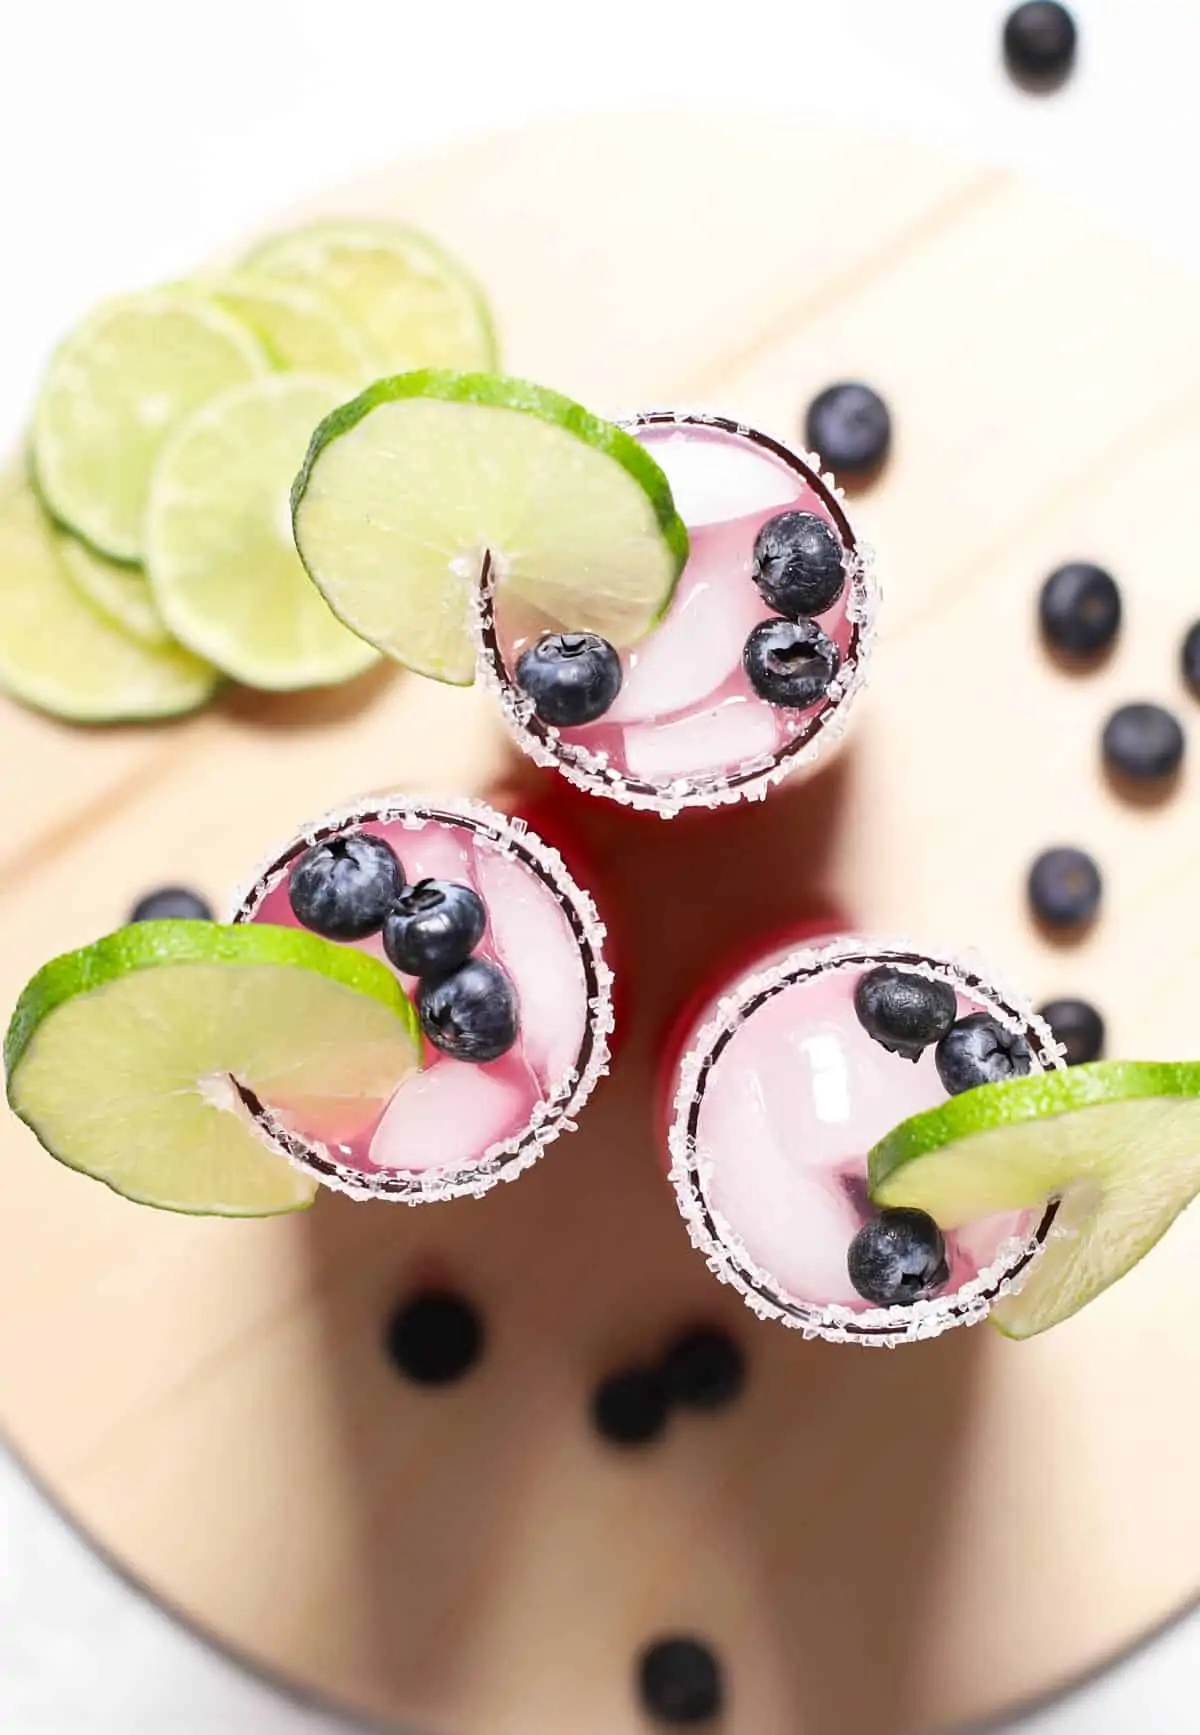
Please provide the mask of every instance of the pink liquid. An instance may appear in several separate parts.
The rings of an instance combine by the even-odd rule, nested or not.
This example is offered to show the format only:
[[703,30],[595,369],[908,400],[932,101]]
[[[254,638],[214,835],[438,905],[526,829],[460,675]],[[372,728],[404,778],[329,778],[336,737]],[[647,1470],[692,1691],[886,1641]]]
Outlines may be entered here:
[[[799,765],[803,748],[813,751],[829,719],[848,702],[864,646],[859,624],[870,608],[852,532],[838,501],[815,473],[785,449],[721,421],[670,418],[642,422],[631,429],[664,470],[689,533],[691,551],[668,614],[647,637],[621,654],[624,684],[611,710],[592,724],[550,732],[549,746],[568,776],[579,767],[596,772],[586,787],[643,806],[710,805],[740,794],[762,794],[768,782]],[[788,509],[815,513],[833,526],[848,550],[848,587],[818,623],[837,646],[841,659],[838,677],[822,700],[802,710],[774,707],[755,694],[743,667],[742,652],[751,629],[774,616],[751,579],[755,541],[765,522]],[[497,611],[497,635],[505,672],[509,678],[521,651],[547,624],[504,604]]]
[[[897,1122],[947,1100],[930,1048],[916,1063],[890,1053],[868,1035],[857,1018],[852,997],[859,976],[888,953],[851,941],[833,961],[817,967],[814,953],[783,949],[760,960],[714,996],[694,1024],[672,1076],[671,1173],[694,1238],[754,1306],[816,1335],[901,1341],[984,1316],[999,1277],[1024,1259],[1039,1225],[1025,1214],[994,1216],[946,1234],[949,1279],[934,1301],[884,1310],[861,1298],[849,1280],[846,1256],[854,1236],[873,1213],[867,1194],[867,1153]],[[1006,1016],[1025,1033],[1039,1067],[1057,1063],[1043,1025],[1001,1000],[980,979],[935,967],[935,973],[956,985],[959,1017],[979,1010]]]
[[[383,837],[398,855],[409,883],[431,877],[470,885],[486,905],[487,927],[475,954],[503,967],[516,988],[519,1018],[518,1040],[506,1054],[487,1064],[460,1062],[425,1042],[419,1071],[399,1085],[388,1103],[366,1104],[349,1120],[344,1105],[329,1106],[304,1097],[265,1105],[283,1127],[313,1149],[309,1164],[323,1180],[345,1189],[413,1199],[479,1191],[527,1166],[584,1100],[607,1058],[606,1037],[611,1024],[607,971],[599,948],[603,932],[588,898],[574,885],[560,859],[523,826],[472,802],[431,810],[418,804],[380,803],[372,816],[314,829],[323,838],[355,830]],[[292,867],[314,833],[307,834],[266,873],[235,919],[298,927],[287,893]],[[378,933],[355,944],[388,963]],[[417,979],[399,975],[406,992],[415,1000]]]

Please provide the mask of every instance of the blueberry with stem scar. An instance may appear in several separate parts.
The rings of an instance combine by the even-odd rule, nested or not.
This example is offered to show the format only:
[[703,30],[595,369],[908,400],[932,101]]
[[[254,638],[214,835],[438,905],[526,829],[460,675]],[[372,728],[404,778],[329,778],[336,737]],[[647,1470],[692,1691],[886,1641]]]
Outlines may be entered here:
[[536,714],[544,722],[555,727],[573,727],[596,721],[610,709],[620,691],[623,675],[618,653],[608,641],[593,633],[547,633],[525,649],[518,658],[515,671],[515,684],[531,698]]
[[367,832],[351,832],[316,844],[302,854],[292,868],[287,890],[291,909],[301,925],[331,940],[346,941],[361,939],[378,931],[405,882],[404,870],[387,841]]
[[750,632],[743,651],[743,666],[755,694],[776,707],[803,709],[818,703],[825,695],[838,670],[840,659],[836,645],[815,622],[772,619],[761,623]]
[[385,953],[397,970],[416,976],[444,976],[466,961],[483,936],[487,920],[483,902],[471,887],[458,883],[426,878],[404,888],[385,917],[382,936]]
[[879,1306],[906,1306],[931,1297],[946,1283],[949,1273],[944,1238],[936,1222],[925,1212],[907,1207],[885,1210],[862,1226],[851,1242],[847,1258],[849,1277],[855,1289],[863,1298]]
[[483,1064],[496,1060],[511,1048],[518,1034],[517,998],[510,978],[497,964],[475,956],[445,977],[420,979],[417,994],[417,1007],[423,1032],[432,1044],[455,1059]]
[[865,972],[855,985],[854,1004],[858,1020],[869,1036],[890,1052],[914,1062],[949,1030],[957,1014],[957,997],[951,985],[884,964]]
[[1006,1028],[991,1014],[980,1010],[957,1021],[939,1042],[935,1051],[935,1062],[942,1084],[950,1095],[956,1095],[984,1084],[998,1082],[1029,1073],[1033,1064],[1029,1044],[1023,1036]]
[[845,552],[839,537],[826,520],[812,512],[786,511],[768,520],[759,532],[754,547],[752,577],[766,604],[779,614],[794,620],[821,615],[830,609],[842,594],[845,584]]

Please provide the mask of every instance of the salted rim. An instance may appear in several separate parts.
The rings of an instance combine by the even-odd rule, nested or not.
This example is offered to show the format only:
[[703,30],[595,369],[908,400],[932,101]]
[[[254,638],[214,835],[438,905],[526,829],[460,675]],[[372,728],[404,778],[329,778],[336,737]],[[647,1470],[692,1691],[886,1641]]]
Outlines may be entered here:
[[1062,1068],[1065,1052],[1046,1023],[1026,1000],[951,957],[936,957],[903,943],[866,942],[852,936],[837,936],[818,946],[797,948],[772,965],[749,974],[717,1002],[714,1014],[693,1034],[681,1059],[668,1138],[671,1181],[692,1242],[718,1278],[736,1288],[758,1317],[775,1319],[811,1338],[888,1348],[936,1336],[954,1327],[979,1323],[1001,1296],[1017,1290],[1052,1229],[1058,1209],[1057,1200],[1049,1203],[1032,1235],[1002,1242],[993,1263],[949,1297],[917,1302],[907,1308],[870,1308],[858,1311],[840,1304],[814,1305],[792,1295],[754,1261],[726,1219],[711,1205],[705,1190],[713,1166],[698,1155],[696,1137],[699,1114],[709,1074],[737,1030],[763,1004],[788,987],[833,968],[895,964],[954,988],[993,1014],[1008,1030],[1036,1039],[1034,1059],[1045,1068]]
[[460,826],[529,869],[557,899],[579,947],[587,995],[587,1022],[576,1061],[538,1103],[521,1131],[488,1147],[478,1162],[453,1168],[361,1170],[339,1161],[324,1143],[306,1139],[285,1127],[270,1108],[240,1086],[243,1101],[268,1144],[325,1185],[359,1199],[379,1198],[412,1205],[456,1197],[480,1197],[502,1181],[512,1180],[532,1166],[555,1139],[574,1128],[576,1115],[610,1065],[609,1037],[613,1029],[612,972],[602,952],[606,929],[589,894],[574,879],[559,853],[533,832],[521,818],[504,815],[483,802],[458,796],[438,800],[395,794],[368,798],[322,815],[266,858],[232,900],[231,922],[248,923],[297,855],[313,845],[364,822],[399,823],[414,832],[433,822]]
[[830,512],[846,550],[846,613],[851,626],[849,647],[828,693],[831,702],[782,747],[744,762],[734,774],[680,777],[666,785],[628,776],[611,764],[607,754],[563,742],[558,730],[537,718],[531,701],[514,685],[505,666],[495,625],[495,566],[486,553],[473,599],[472,618],[480,677],[497,699],[508,728],[523,751],[538,765],[555,769],[579,790],[669,818],[688,808],[715,808],[748,800],[763,800],[774,785],[816,763],[844,734],[854,698],[865,682],[865,671],[875,634],[879,594],[874,575],[874,552],[854,534],[843,495],[831,473],[822,473],[818,455],[801,453],[785,443],[740,421],[704,411],[652,408],[624,419],[619,425],[631,431],[650,426],[706,426],[743,439],[771,453],[805,481]]

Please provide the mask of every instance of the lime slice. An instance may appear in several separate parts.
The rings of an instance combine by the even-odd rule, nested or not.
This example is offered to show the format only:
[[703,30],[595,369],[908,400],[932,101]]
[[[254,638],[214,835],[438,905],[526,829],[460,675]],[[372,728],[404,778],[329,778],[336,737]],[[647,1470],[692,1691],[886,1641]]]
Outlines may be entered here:
[[247,271],[216,279],[207,285],[207,291],[255,332],[277,369],[321,375],[357,386],[374,377],[380,370],[371,347],[356,327],[329,298],[305,284]]
[[18,476],[0,481],[0,686],[21,701],[74,722],[111,722],[166,717],[198,709],[212,694],[221,678],[210,665],[178,646],[152,647],[128,635],[86,600],[71,581],[59,547],[60,539],[30,487]]
[[268,1144],[248,1115],[232,1079],[274,1107],[296,1095],[343,1101],[351,1111],[367,1099],[382,1104],[418,1063],[419,1037],[415,1016],[394,975],[378,959],[298,929],[165,921],[136,924],[49,963],[25,987],[12,1018],[3,1047],[10,1105],[52,1155],[137,1202],[195,1214],[257,1217],[310,1204],[316,1185]]
[[70,532],[60,529],[57,533],[59,551],[71,581],[84,598],[124,632],[146,645],[161,648],[174,643],[155,602],[145,571],[141,566],[115,562],[101,555]]
[[872,1199],[880,1205],[918,1207],[947,1229],[999,1212],[1030,1209],[1056,1197],[1061,1201],[1053,1233],[1020,1292],[1000,1299],[991,1318],[1007,1335],[1026,1339],[1068,1318],[1131,1269],[1151,1249],[1200,1189],[1200,1063],[1155,1063],[1110,1061],[1025,1077],[968,1091],[895,1127],[869,1154]]
[[403,225],[360,219],[311,223],[267,239],[251,252],[244,264],[253,271],[301,282],[325,294],[368,339],[387,373],[423,367],[478,368],[496,364],[496,341],[488,309],[481,291],[465,268],[423,233]]
[[205,405],[173,434],[155,469],[146,518],[147,568],[162,617],[179,640],[244,683],[275,691],[338,683],[362,672],[377,659],[374,650],[337,621],[306,576],[292,540],[288,491],[313,427],[339,399],[339,386],[305,375],[274,375],[236,387]]
[[70,334],[49,363],[35,414],[32,451],[38,487],[54,515],[111,558],[128,561],[141,559],[143,517],[151,473],[160,450],[173,429],[199,405],[231,385],[268,369],[265,351],[244,324],[213,301],[187,288],[154,291],[103,305]]
[[499,583],[566,628],[595,631],[621,647],[639,639],[664,612],[687,556],[687,534],[661,469],[631,435],[555,393],[505,376],[427,371],[379,381],[318,426],[292,496],[296,542],[309,573],[336,613],[359,634],[417,672],[468,685],[475,675],[469,605],[486,549],[496,560]]

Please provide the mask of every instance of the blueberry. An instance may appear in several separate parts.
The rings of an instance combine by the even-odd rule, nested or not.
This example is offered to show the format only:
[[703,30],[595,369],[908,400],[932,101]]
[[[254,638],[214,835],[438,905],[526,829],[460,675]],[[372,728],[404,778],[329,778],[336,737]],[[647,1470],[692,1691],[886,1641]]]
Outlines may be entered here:
[[850,1244],[847,1261],[851,1283],[863,1298],[879,1306],[906,1306],[931,1297],[946,1283],[949,1275],[944,1238],[936,1222],[925,1212],[907,1207],[885,1210],[862,1226]]
[[511,1048],[518,1034],[518,1016],[515,989],[506,973],[493,962],[475,957],[444,977],[421,979],[416,997],[422,1030],[432,1044],[458,1060],[482,1063],[496,1060]]
[[1185,740],[1183,729],[1174,715],[1162,706],[1151,703],[1131,703],[1118,708],[1110,717],[1103,731],[1102,749],[1105,762],[1111,774],[1137,782],[1157,782],[1170,777],[1178,770],[1184,756]]
[[1003,33],[1003,52],[1008,69],[1016,81],[1031,88],[1046,90],[1056,87],[1066,79],[1073,66],[1077,44],[1077,29],[1071,13],[1055,0],[1026,0],[1007,17]]
[[775,706],[802,709],[815,704],[824,697],[839,667],[840,658],[836,645],[815,622],[771,619],[761,623],[751,631],[743,651],[743,665],[751,685],[760,698]]
[[804,422],[807,445],[843,480],[861,480],[869,478],[884,462],[891,444],[891,417],[883,398],[868,386],[858,382],[840,382],[825,388],[809,404]]
[[351,832],[310,847],[294,864],[288,886],[289,901],[296,919],[304,926],[330,939],[345,941],[361,939],[379,930],[405,883],[404,872],[392,848],[382,839],[365,832]]
[[672,1725],[691,1725],[716,1719],[723,1708],[724,1692],[721,1670],[716,1656],[704,1642],[688,1637],[675,1636],[655,1641],[644,1648],[638,1660],[638,1682],[641,1699],[648,1714],[657,1721]]
[[1185,683],[1196,697],[1200,699],[1200,620],[1191,626],[1185,636],[1181,649],[1181,668]]
[[464,1376],[480,1357],[484,1343],[484,1326],[475,1308],[463,1298],[445,1290],[425,1290],[406,1299],[389,1318],[385,1333],[385,1349],[396,1370],[418,1384],[439,1385],[450,1383]]
[[697,1326],[683,1333],[668,1348],[662,1360],[662,1374],[669,1402],[683,1408],[704,1411],[717,1410],[735,1401],[745,1385],[746,1363],[744,1352],[736,1340],[715,1327]]
[[1107,649],[1114,641],[1121,625],[1122,605],[1120,591],[1112,575],[1099,565],[1073,561],[1058,568],[1044,581],[1039,598],[1039,619],[1044,638],[1058,652],[1075,657],[1093,657]]
[[871,1038],[890,1052],[915,1062],[927,1047],[939,1040],[953,1024],[957,1010],[957,996],[951,986],[885,964],[863,973],[855,988],[854,1005],[860,1023]]
[[1030,1073],[1032,1061],[1029,1045],[1024,1037],[1007,1029],[991,1014],[981,1011],[958,1020],[938,1043],[935,1053],[936,1066],[943,1086],[951,1096],[987,1083],[993,1083]]
[[1028,895],[1034,912],[1041,921],[1053,928],[1080,929],[1092,920],[1099,906],[1102,889],[1102,880],[1097,864],[1086,852],[1074,847],[1055,847],[1041,853],[1031,866],[1028,877]]
[[190,889],[178,886],[167,886],[146,894],[134,906],[129,919],[133,922],[168,919],[213,920],[213,910],[205,899]]
[[591,1408],[593,1425],[598,1433],[611,1443],[628,1446],[646,1444],[662,1435],[668,1419],[668,1400],[662,1376],[656,1369],[632,1367],[614,1372],[600,1383],[593,1394]]
[[425,878],[404,888],[387,914],[383,928],[383,944],[386,955],[400,972],[417,976],[438,976],[447,974],[466,961],[482,937],[486,926],[486,913],[482,901],[472,888],[458,883]]
[[547,633],[522,652],[516,664],[515,677],[517,685],[532,699],[536,713],[543,722],[558,727],[571,727],[593,722],[610,709],[620,691],[623,675],[618,653],[608,641],[593,633]]
[[767,520],[755,541],[752,576],[766,604],[781,615],[794,619],[819,615],[831,608],[843,591],[845,583],[844,549],[839,537],[826,520],[812,512],[788,511]]
[[1072,1066],[1086,1063],[1102,1058],[1105,1041],[1105,1026],[1103,1018],[1094,1006],[1081,999],[1066,998],[1046,1003],[1040,1009],[1040,1014],[1050,1026],[1054,1037],[1065,1047],[1067,1064]]

